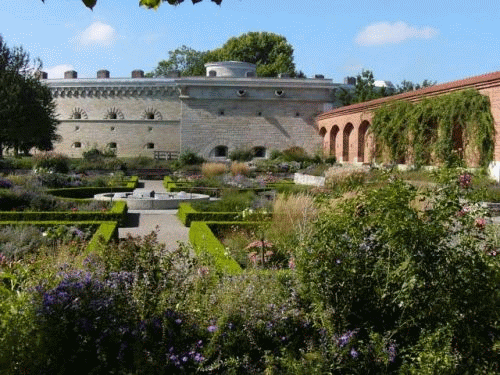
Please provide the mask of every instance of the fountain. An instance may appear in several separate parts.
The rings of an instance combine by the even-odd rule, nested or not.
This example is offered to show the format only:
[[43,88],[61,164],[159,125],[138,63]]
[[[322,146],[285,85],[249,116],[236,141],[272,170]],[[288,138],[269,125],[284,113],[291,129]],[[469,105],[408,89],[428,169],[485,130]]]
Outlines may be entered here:
[[136,189],[132,192],[110,193],[95,194],[93,199],[105,201],[115,201],[119,200],[126,201],[129,210],[159,210],[174,209],[178,208],[179,203],[189,201],[189,202],[198,201],[207,201],[211,198],[208,195],[182,192],[177,192],[157,193],[153,190],[145,189]]

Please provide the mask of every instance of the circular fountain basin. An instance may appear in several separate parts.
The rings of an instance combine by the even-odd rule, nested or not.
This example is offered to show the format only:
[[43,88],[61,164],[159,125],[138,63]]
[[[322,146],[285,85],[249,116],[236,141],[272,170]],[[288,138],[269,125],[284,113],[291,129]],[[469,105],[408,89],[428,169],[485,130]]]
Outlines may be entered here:
[[157,193],[152,190],[144,189],[136,189],[132,192],[124,193],[106,193],[94,195],[94,199],[106,201],[125,201],[129,210],[155,210],[176,209],[181,202],[207,201],[211,198],[208,195],[182,192],[177,192]]

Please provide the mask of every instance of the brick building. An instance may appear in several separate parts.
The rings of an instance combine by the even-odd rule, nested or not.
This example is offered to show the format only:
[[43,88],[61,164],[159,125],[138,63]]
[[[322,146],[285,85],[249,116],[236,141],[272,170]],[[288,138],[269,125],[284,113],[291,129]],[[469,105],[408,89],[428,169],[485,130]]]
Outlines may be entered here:
[[[412,102],[420,100],[425,97],[430,97],[447,93],[458,90],[473,88],[478,90],[481,94],[489,97],[494,124],[495,132],[498,136],[500,129],[500,71],[430,87],[410,92],[334,109],[319,115],[316,119],[317,128],[323,139],[323,150],[326,155],[336,156],[337,160],[344,163],[369,163],[373,161],[374,143],[370,130],[374,110],[390,101],[397,100],[406,100]],[[493,161],[490,165],[490,172],[496,179],[500,181],[500,137],[496,136]]]

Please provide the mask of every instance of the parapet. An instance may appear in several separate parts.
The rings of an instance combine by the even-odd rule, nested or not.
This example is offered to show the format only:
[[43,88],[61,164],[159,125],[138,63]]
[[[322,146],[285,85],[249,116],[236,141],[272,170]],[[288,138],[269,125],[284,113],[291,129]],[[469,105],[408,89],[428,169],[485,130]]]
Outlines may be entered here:
[[256,77],[256,65],[251,63],[236,61],[226,61],[222,62],[205,63],[207,77],[221,77],[228,78],[226,77],[237,78],[245,78]]

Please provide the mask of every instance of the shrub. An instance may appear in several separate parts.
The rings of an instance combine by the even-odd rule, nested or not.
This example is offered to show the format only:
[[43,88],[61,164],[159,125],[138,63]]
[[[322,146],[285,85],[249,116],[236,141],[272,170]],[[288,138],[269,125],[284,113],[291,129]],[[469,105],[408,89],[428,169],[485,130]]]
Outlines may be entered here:
[[232,176],[236,176],[239,175],[248,176],[249,172],[249,168],[247,164],[245,163],[232,162],[231,167],[230,167]]
[[[479,211],[463,210],[464,200],[469,198],[468,191],[460,187],[456,179],[431,194],[432,208],[422,211],[415,207],[416,189],[397,180],[378,190],[372,190],[359,197],[350,200],[337,210],[321,217],[314,223],[314,230],[297,252],[297,268],[301,283],[301,295],[305,300],[309,300],[335,333],[356,331],[358,339],[365,342],[374,335],[391,338],[404,356],[397,357],[396,364],[418,368],[423,354],[421,347],[435,348],[434,355],[439,356],[424,373],[440,373],[440,365],[453,358],[452,368],[458,373],[467,371],[476,372],[498,367],[500,359],[495,349],[500,337],[497,328],[499,300],[497,285],[500,275],[499,263],[490,249],[481,224],[477,226]],[[366,362],[360,362],[364,371],[373,368]],[[448,332],[451,345],[441,333],[443,329]]]
[[309,158],[309,157],[304,149],[298,146],[294,146],[287,149],[282,152],[283,159],[288,162],[292,162],[293,161],[298,162],[302,162],[310,159]]
[[194,152],[187,150],[188,151],[183,151],[179,156],[179,162],[183,165],[198,165],[203,163],[204,162],[204,158],[198,155]]
[[42,169],[60,173],[67,173],[69,170],[69,158],[62,154],[49,152],[37,154],[33,157],[34,161],[34,168],[38,170],[38,169]]
[[204,163],[202,166],[202,173],[204,177],[209,178],[222,175],[226,173],[227,171],[227,167],[225,164],[221,163]]
[[239,148],[232,151],[229,155],[230,160],[235,161],[243,162],[252,160],[254,156],[254,152],[251,148],[245,147],[247,148]]

